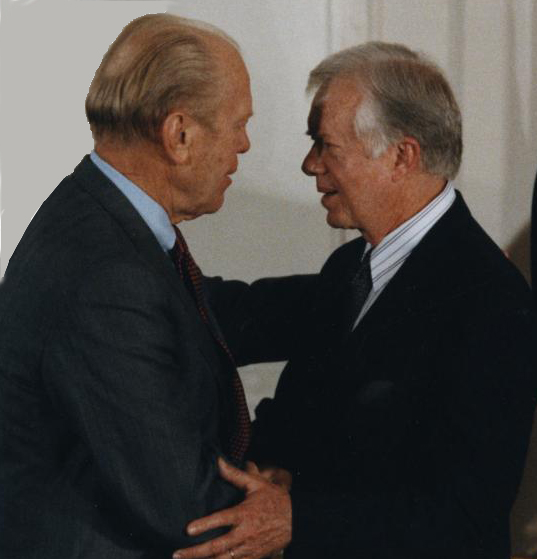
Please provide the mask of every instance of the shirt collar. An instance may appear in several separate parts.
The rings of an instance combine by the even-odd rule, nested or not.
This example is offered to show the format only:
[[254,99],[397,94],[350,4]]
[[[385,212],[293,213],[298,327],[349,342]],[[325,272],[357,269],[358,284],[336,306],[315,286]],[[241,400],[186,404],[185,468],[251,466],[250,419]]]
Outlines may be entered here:
[[[371,263],[372,289],[376,292],[382,289],[389,282],[424,236],[451,206],[455,199],[455,189],[453,184],[450,180],[441,192],[423,209],[388,234],[371,252]],[[367,242],[363,255],[372,247]]]
[[122,174],[103,159],[94,151],[91,151],[90,157],[93,162],[114,184],[126,197],[140,215],[157,239],[158,243],[162,248],[166,252],[170,251],[175,243],[175,230],[165,209],[139,187]]

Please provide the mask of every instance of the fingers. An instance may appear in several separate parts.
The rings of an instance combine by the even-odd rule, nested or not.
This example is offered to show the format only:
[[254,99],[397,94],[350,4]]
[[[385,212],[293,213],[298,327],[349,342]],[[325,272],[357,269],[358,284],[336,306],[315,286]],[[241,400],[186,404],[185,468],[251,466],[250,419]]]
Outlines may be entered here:
[[227,463],[223,458],[219,457],[218,460],[218,464],[221,476],[227,481],[236,487],[246,492],[253,490],[259,485],[259,481],[255,474],[242,471]]
[[280,486],[289,491],[292,485],[292,475],[289,471],[282,468],[266,466],[260,470],[260,476],[275,484]]
[[[228,534],[225,535],[205,543],[175,551],[173,555],[173,559],[199,559],[212,558],[225,555],[229,549],[233,549],[233,543],[232,536]],[[229,555],[227,559],[230,559]]]
[[237,506],[220,511],[190,523],[187,528],[187,533],[193,537],[213,529],[229,526],[234,527],[230,532],[213,540],[188,548],[178,550],[172,555],[176,559],[258,559],[266,556],[275,550],[285,548],[291,539],[291,503],[289,495],[280,488],[263,479],[256,471],[257,467],[253,464],[248,465],[248,472],[244,472],[219,459],[218,463],[222,477],[247,493],[245,500]]
[[292,486],[292,475],[289,471],[284,469],[279,468],[275,470],[272,481],[276,484],[282,487],[288,491],[290,491]]
[[243,502],[235,507],[211,515],[190,524],[187,532],[192,535],[199,534],[207,530],[224,526],[232,526],[231,531],[224,535],[199,545],[184,549],[177,550],[173,556],[178,559],[259,559],[287,546],[291,540],[292,532],[292,510],[290,497],[284,490],[263,480],[261,490],[250,493]]
[[248,474],[255,475],[260,475],[260,471],[258,467],[255,463],[251,461],[247,461],[246,464],[246,471]]
[[236,514],[235,507],[223,510],[202,518],[196,520],[190,523],[187,527],[187,533],[191,536],[195,536],[216,528],[235,525],[236,519]]
[[248,557],[248,553],[244,546],[239,546],[238,548],[228,549],[225,553],[221,554],[213,559],[242,559]]

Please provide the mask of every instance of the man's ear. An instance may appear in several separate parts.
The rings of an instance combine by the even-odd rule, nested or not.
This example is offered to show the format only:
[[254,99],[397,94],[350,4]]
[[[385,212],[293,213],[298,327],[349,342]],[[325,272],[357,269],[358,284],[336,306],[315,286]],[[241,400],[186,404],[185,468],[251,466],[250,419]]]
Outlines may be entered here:
[[192,142],[199,126],[194,119],[189,116],[186,112],[178,110],[168,114],[163,123],[161,129],[161,133],[162,145],[166,154],[174,163],[183,165],[189,163],[191,155],[191,150]]
[[409,173],[417,171],[421,168],[421,148],[419,143],[414,137],[406,136],[396,143],[394,147],[396,151],[395,156],[395,160],[392,175],[393,179],[397,181],[407,176]]

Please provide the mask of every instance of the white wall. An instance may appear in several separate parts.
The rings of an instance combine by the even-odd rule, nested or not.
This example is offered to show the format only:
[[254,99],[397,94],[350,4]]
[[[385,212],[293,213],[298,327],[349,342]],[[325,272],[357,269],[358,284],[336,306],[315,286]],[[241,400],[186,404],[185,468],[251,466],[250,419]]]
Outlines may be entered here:
[[4,238],[1,263],[3,272],[16,245],[32,216],[54,187],[93,146],[83,107],[89,85],[102,56],[121,28],[133,18],[148,12],[170,10],[220,25],[242,45],[246,61],[251,69],[255,114],[249,126],[253,149],[241,159],[241,165],[221,215],[205,217],[185,229],[204,270],[251,279],[266,273],[279,274],[318,269],[331,247],[328,233],[313,182],[300,173],[300,163],[308,147],[305,135],[308,103],[304,90],[308,70],[326,54],[325,1],[294,0],[291,7],[283,0],[255,4],[246,0],[223,2],[216,0],[177,2],[83,2],[63,0],[37,0],[30,4],[20,1],[3,3],[1,44],[2,52],[1,154],[4,189],[2,202]]
[[[0,151],[4,189],[2,199],[4,237],[1,256],[1,273],[34,212],[58,182],[93,145],[83,112],[83,101],[94,72],[107,46],[126,22],[142,13],[170,9],[187,16],[204,19],[223,27],[239,40],[251,71],[256,113],[250,127],[252,150],[242,158],[241,167],[222,214],[201,219],[188,229],[205,270],[252,279],[261,274],[315,270],[342,236],[324,227],[324,212],[319,206],[312,181],[300,174],[299,165],[309,143],[304,136],[308,102],[303,90],[309,69],[331,51],[368,39],[399,41],[428,52],[444,67],[459,97],[464,117],[465,156],[458,183],[478,220],[501,246],[510,249],[515,263],[528,274],[527,241],[531,186],[537,163],[537,39],[537,11],[532,0],[348,0],[268,0],[260,3],[246,0],[184,0],[173,2],[149,1],[3,0],[0,45],[2,50]],[[217,230],[219,235],[207,234],[206,230]]]
[[[1,50],[0,145],[2,180],[2,272],[33,214],[56,185],[93,146],[83,109],[87,89],[105,51],[124,25],[138,15],[167,9],[219,25],[240,42],[252,76],[255,115],[249,127],[253,149],[241,158],[241,165],[222,212],[185,225],[185,233],[204,272],[251,280],[258,276],[316,271],[330,251],[348,235],[328,229],[312,181],[300,173],[300,164],[309,144],[305,135],[308,101],[304,93],[308,71],[328,53],[367,39],[398,41],[431,54],[444,69],[458,95],[464,118],[465,155],[462,171],[457,182],[477,219],[501,246],[509,249],[516,264],[527,274],[531,187],[537,164],[537,8],[531,0],[275,0],[196,0],[158,1],[2,0],[0,46]],[[272,391],[280,366],[253,368],[243,371],[250,405]],[[527,479],[515,525],[518,549],[537,539],[521,532],[537,501],[537,486],[532,473]]]

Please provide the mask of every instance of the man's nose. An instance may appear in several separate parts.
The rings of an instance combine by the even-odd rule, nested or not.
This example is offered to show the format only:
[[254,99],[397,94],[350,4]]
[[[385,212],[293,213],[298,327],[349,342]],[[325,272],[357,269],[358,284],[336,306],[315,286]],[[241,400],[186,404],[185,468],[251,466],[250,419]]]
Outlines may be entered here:
[[312,146],[312,147],[306,156],[302,164],[301,168],[304,173],[309,176],[315,176],[322,173],[323,169],[323,166],[316,146]]
[[250,141],[247,133],[245,129],[241,135],[237,148],[237,153],[246,153],[250,148]]

